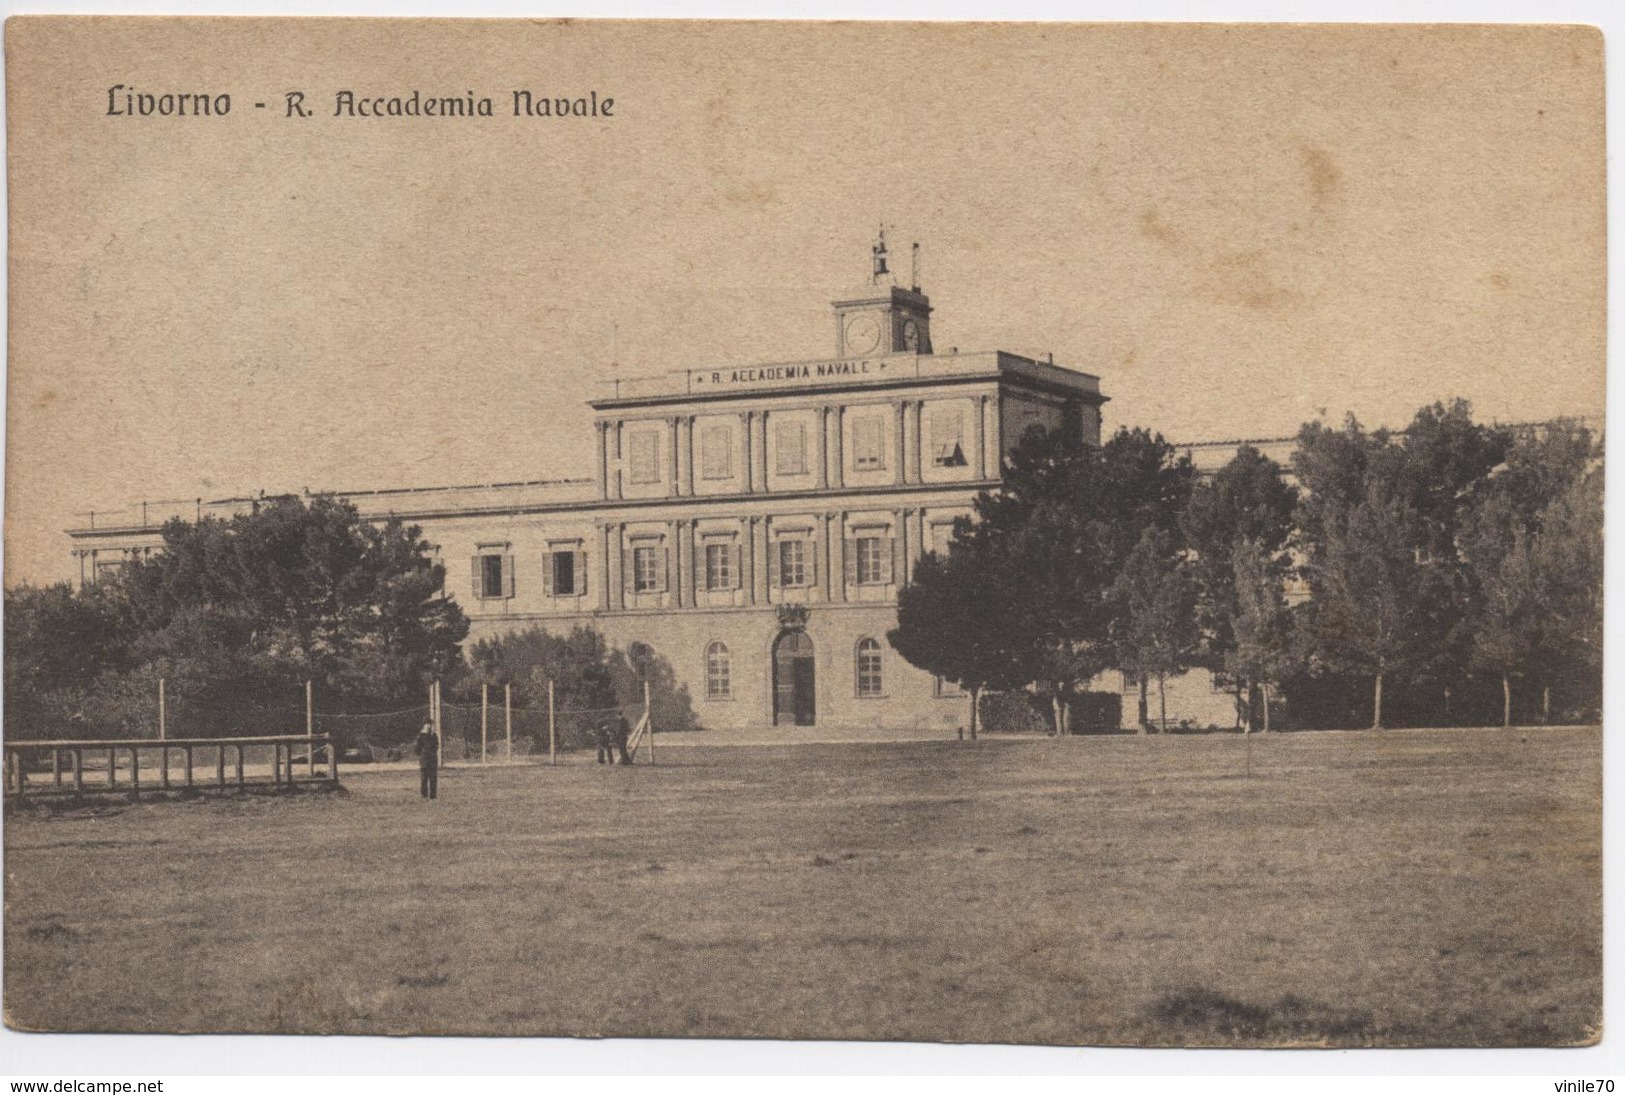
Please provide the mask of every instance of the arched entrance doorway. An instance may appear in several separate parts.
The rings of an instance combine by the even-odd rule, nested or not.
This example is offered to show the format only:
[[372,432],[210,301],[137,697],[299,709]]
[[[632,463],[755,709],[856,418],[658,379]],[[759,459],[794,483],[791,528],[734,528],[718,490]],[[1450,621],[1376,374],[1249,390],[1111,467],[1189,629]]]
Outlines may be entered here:
[[812,726],[815,722],[815,668],[813,644],[804,631],[794,630],[783,633],[775,644],[773,658],[774,686],[774,725]]

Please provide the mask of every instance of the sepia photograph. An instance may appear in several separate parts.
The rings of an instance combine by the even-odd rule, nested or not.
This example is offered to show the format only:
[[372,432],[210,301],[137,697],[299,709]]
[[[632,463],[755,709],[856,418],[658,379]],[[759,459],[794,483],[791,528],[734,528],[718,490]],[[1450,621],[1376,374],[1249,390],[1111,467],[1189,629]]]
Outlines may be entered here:
[[9,309],[4,538],[4,1024],[27,1033],[446,1035],[1258,1048],[1585,1047],[1603,1038],[1603,527],[1607,257],[1602,33],[1590,26],[207,18],[14,16],[5,25]]

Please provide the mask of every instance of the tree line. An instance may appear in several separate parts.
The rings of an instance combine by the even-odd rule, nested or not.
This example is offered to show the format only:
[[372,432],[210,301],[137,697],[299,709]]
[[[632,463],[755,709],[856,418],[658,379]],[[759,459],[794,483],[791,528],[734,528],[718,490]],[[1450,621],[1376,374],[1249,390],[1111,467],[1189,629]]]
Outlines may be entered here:
[[16,736],[147,736],[155,732],[158,681],[167,682],[171,724],[194,736],[265,733],[300,717],[306,680],[319,690],[324,710],[379,712],[426,695],[427,681],[459,671],[469,621],[444,590],[444,572],[417,528],[392,520],[380,524],[361,518],[352,504],[331,497],[271,500],[231,519],[173,520],[162,528],[162,548],[148,558],[132,560],[117,576],[74,590],[65,584],[5,590],[4,687],[7,729]]
[[[641,643],[621,652],[587,626],[554,635],[535,627],[465,645],[470,622],[445,590],[445,571],[415,525],[367,520],[346,500],[275,498],[231,519],[175,520],[163,526],[161,549],[84,588],[19,586],[5,593],[4,695],[8,730],[16,737],[136,737],[156,735],[159,680],[165,681],[171,736],[262,734],[302,724],[305,683],[311,681],[321,714],[382,714],[425,705],[430,681],[441,681],[445,702],[475,707],[489,685],[497,697],[543,713],[551,681],[564,745],[591,744],[593,721],[614,707],[642,705],[646,689],[662,730],[692,729],[696,721],[687,692],[664,657]],[[373,723],[384,736],[411,734],[417,727],[410,721]]]
[[1167,679],[1198,667],[1220,675],[1235,692],[1239,724],[1267,728],[1284,713],[1297,726],[1457,724],[1596,717],[1601,697],[1603,456],[1601,442],[1577,421],[1513,427],[1476,423],[1465,400],[1423,407],[1404,431],[1368,430],[1350,415],[1340,428],[1313,421],[1299,431],[1289,471],[1248,445],[1207,478],[1158,434],[1125,428],[1096,448],[1065,432],[1030,431],[1009,456],[1001,489],[980,494],[944,553],[924,556],[901,596],[891,643],[907,661],[968,690],[974,734],[981,693],[1025,690],[1047,700],[1054,732],[1065,733],[1096,677],[1117,670],[1138,686],[1137,725],[1151,727],[1151,688],[1162,698]]

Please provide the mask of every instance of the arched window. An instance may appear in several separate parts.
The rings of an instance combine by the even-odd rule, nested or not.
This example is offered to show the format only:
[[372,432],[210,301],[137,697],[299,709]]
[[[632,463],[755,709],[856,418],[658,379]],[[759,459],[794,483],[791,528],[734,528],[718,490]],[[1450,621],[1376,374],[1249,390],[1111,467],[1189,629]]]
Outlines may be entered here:
[[720,641],[711,643],[706,649],[706,699],[724,699],[731,698],[731,657],[727,646]]
[[861,697],[877,697],[883,695],[883,680],[881,646],[878,641],[872,638],[865,638],[859,641],[856,650],[856,664],[857,694]]

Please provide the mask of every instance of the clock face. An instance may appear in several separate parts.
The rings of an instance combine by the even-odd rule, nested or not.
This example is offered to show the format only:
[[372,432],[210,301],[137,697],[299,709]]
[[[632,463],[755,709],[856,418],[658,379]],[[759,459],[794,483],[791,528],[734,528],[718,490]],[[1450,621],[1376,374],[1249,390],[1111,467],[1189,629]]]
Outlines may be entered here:
[[861,313],[850,318],[845,326],[845,347],[849,354],[865,354],[873,352],[879,344],[881,332],[879,323],[872,314]]
[[910,352],[918,352],[920,344],[919,328],[917,323],[912,319],[908,319],[903,323],[901,334],[903,348]]

